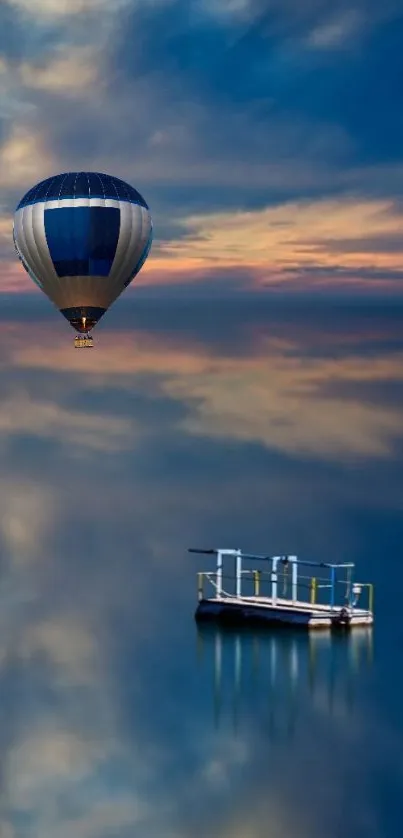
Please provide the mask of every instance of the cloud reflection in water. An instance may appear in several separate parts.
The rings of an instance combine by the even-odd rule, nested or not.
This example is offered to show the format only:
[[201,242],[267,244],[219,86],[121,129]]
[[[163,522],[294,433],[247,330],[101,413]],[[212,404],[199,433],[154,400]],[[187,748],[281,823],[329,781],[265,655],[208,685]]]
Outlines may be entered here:
[[[122,329],[113,317],[97,334],[97,348],[91,353],[73,351],[70,334],[52,319],[38,324],[9,309],[2,322],[0,383],[1,541],[0,741],[1,835],[7,838],[112,838],[140,834],[169,838],[213,833],[221,838],[293,837],[308,834],[338,836],[347,817],[355,835],[376,836],[386,822],[391,836],[395,823],[377,781],[377,765],[398,764],[397,745],[402,740],[393,715],[403,688],[396,675],[394,697],[379,688],[387,663],[379,648],[372,667],[363,645],[361,668],[351,666],[357,645],[320,639],[225,635],[222,680],[227,686],[227,710],[242,668],[242,692],[231,723],[215,725],[211,697],[215,656],[214,635],[204,639],[204,665],[198,663],[193,617],[196,567],[185,551],[190,544],[228,544],[255,550],[294,551],[319,559],[325,551],[330,560],[355,555],[362,574],[380,584],[379,615],[386,605],[378,563],[391,539],[401,539],[402,346],[397,312],[272,307],[247,301],[222,313],[221,323],[205,302],[186,306],[141,303],[124,313]],[[394,641],[379,629],[379,642],[390,662]],[[388,605],[392,630],[399,595],[391,590]],[[318,648],[318,666],[313,669],[311,651]],[[390,571],[400,572],[393,552]],[[273,654],[279,662],[274,680]]]

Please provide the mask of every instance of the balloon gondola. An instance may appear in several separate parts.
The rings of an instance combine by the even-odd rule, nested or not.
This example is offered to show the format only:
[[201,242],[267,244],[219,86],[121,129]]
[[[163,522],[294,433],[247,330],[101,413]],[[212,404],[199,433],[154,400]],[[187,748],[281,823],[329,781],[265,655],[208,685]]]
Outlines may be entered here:
[[138,274],[147,258],[152,244],[153,228],[149,207],[140,193],[121,179],[107,174],[92,172],[61,173],[42,181],[28,191],[15,210],[13,235],[16,252],[24,268],[32,279],[60,311],[76,332],[75,348],[89,348],[94,345],[90,332],[113,303]]

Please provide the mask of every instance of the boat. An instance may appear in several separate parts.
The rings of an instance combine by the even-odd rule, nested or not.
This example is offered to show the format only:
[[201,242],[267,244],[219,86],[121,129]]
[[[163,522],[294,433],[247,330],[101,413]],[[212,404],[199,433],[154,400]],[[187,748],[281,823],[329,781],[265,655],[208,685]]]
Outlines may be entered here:
[[[373,610],[374,590],[373,583],[355,581],[355,562],[332,563],[301,560],[295,555],[279,555],[273,556],[244,553],[239,549],[214,548],[210,549],[189,548],[189,553],[193,553],[215,556],[215,570],[198,572],[198,602],[195,614],[196,622],[209,621],[233,624],[272,624],[300,627],[307,629],[351,629],[355,627],[372,626],[374,618]],[[315,572],[306,575],[307,567]],[[233,569],[228,571],[229,561]]]

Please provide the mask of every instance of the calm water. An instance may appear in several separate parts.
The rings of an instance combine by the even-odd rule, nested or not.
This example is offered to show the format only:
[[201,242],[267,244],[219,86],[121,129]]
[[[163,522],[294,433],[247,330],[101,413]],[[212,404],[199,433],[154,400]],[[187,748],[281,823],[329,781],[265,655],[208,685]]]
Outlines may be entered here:
[[[1,569],[0,650],[0,838],[198,838],[362,838],[400,837],[403,784],[402,568],[403,310],[397,306],[263,303],[144,301],[119,303],[95,333],[97,349],[79,353],[72,348],[73,334],[58,315],[36,298],[31,302],[4,301],[1,317],[0,504]],[[335,640],[282,633],[197,631],[193,618],[196,601],[196,571],[212,564],[187,553],[188,546],[235,546],[251,551],[298,553],[301,558],[357,561],[359,578],[375,582],[376,626],[373,632]]]

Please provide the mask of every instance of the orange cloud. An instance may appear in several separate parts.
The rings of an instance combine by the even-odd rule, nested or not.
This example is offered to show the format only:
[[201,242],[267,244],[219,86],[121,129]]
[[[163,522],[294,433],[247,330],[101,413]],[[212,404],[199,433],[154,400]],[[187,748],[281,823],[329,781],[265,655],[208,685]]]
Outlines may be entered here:
[[[182,240],[161,244],[153,263],[186,260],[197,268],[201,264],[219,267],[246,265],[266,270],[275,269],[284,270],[310,266],[312,261],[324,268],[344,266],[353,269],[360,267],[395,268],[403,264],[403,242],[400,254],[377,252],[375,242],[373,252],[369,253],[359,247],[359,240],[402,233],[402,215],[394,214],[389,201],[363,201],[339,199],[297,203],[290,203],[253,212],[232,212],[190,217],[181,221],[188,232],[188,237]],[[327,243],[337,245],[338,241],[357,241],[357,249],[341,254],[325,247]]]
[[[155,338],[134,332],[120,334],[118,343],[113,335],[103,335],[94,353],[77,353],[66,340],[47,333],[37,340],[25,328],[23,340],[7,338],[4,364],[21,369],[45,369],[80,374],[89,388],[107,387],[110,383],[133,389],[133,375],[157,374],[161,391],[170,398],[187,405],[186,417],[181,422],[184,431],[189,434],[251,442],[289,453],[331,458],[347,456],[387,456],[393,452],[394,441],[401,436],[402,416],[398,406],[364,401],[351,387],[343,397],[332,396],[332,388],[366,382],[374,385],[386,379],[403,380],[403,359],[401,351],[374,359],[354,351],[342,358],[303,356],[298,338],[262,338],[253,356],[237,357],[213,355],[202,346],[171,347]],[[46,414],[47,433],[64,432],[71,415],[54,411]],[[132,445],[130,429],[125,427],[115,429],[111,427],[113,442],[117,434],[122,451],[128,442]],[[15,404],[11,409],[5,403],[0,429],[12,434],[9,415],[16,415]],[[87,438],[86,416],[74,417],[77,427],[71,425],[71,431]],[[38,414],[39,408],[32,404],[22,411],[28,416]],[[30,425],[35,432],[35,425],[30,418]]]
[[3,262],[1,269],[1,293],[24,293],[31,292],[36,293],[40,293],[38,289],[26,273],[19,263],[16,256],[15,263]]
[[[158,242],[158,231],[149,259],[132,287],[198,282],[222,273],[242,270],[250,279],[250,288],[281,284],[292,289],[296,282],[309,286],[350,285],[368,287],[366,272],[376,271],[382,277],[371,281],[371,287],[378,285],[386,290],[388,283],[388,273],[403,270],[403,241],[399,244],[403,229],[402,217],[389,201],[361,201],[351,198],[286,204],[257,211],[194,215],[180,220],[187,235],[167,242]],[[17,133],[2,153],[16,164],[11,178],[16,181],[26,176],[25,164],[17,162],[24,157],[25,142],[38,142]],[[31,286],[20,267],[9,263],[4,272],[3,289],[9,291],[24,289]],[[9,219],[3,219],[0,225],[1,240],[12,235]],[[309,275],[314,267],[314,276]],[[231,288],[231,275],[228,281]]]

